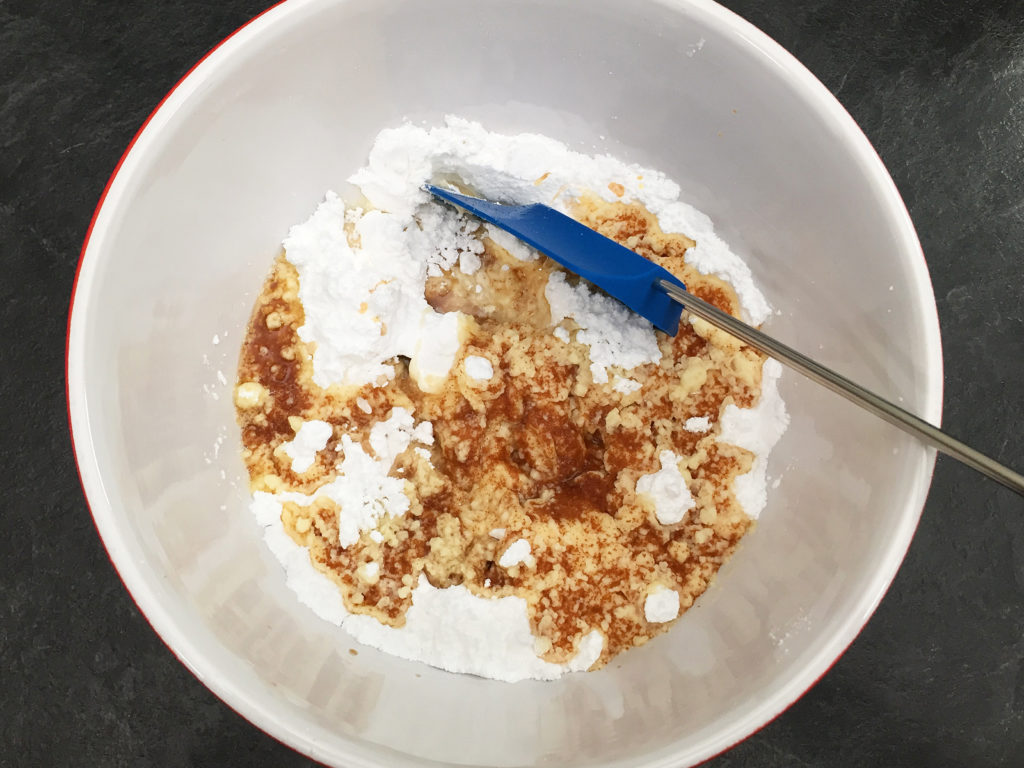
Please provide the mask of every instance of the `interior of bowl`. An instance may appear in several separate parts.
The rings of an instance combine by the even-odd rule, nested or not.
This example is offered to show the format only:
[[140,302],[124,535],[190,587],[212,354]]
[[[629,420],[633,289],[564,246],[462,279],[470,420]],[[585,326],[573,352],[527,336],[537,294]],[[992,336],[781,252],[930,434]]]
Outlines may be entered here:
[[239,346],[254,298],[289,226],[307,216],[328,188],[342,192],[380,130],[406,119],[435,122],[448,112],[481,121],[492,131],[545,133],[589,153],[603,152],[660,169],[681,184],[684,199],[713,217],[718,231],[744,256],[777,312],[765,329],[932,420],[939,416],[941,370],[935,307],[922,257],[904,208],[869,145],[826,91],[770,40],[708,2],[525,0],[350,1],[289,0],[228,41],[177,89],[143,131],[109,189],[85,250],[73,308],[69,354],[69,393],[75,444],[90,505],[112,558],[143,611],[180,658],[226,701],[274,736],[333,765],[692,765],[742,738],[782,710],[822,674],[866,621],[899,565],[923,504],[934,456],[913,441],[791,373],[781,385],[793,424],[773,454],[770,473],[778,482],[758,525],[707,593],[672,631],[595,673],[511,685],[438,671],[363,648],[295,602],[251,515],[231,397]]

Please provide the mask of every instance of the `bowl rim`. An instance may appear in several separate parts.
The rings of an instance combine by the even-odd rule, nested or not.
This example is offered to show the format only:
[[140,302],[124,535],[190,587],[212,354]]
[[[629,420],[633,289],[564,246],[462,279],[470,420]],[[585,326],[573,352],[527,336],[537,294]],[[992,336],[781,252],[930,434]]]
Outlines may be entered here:
[[[152,575],[137,561],[123,533],[117,527],[96,458],[85,394],[78,382],[85,380],[83,328],[89,304],[81,298],[89,294],[111,209],[116,207],[154,136],[225,61],[282,20],[308,12],[327,0],[280,0],[231,33],[196,62],[167,93],[141,125],[119,159],[100,196],[82,244],[70,299],[65,348],[65,391],[72,450],[86,501],[107,554],[141,614],[175,657],[229,707],[276,740],[313,759],[332,764],[338,757],[304,728],[285,719],[230,680],[178,623],[156,594]],[[927,264],[907,208],[877,152],[851,116],[827,88],[789,52],[753,24],[711,0],[651,0],[674,11],[690,10],[772,63],[781,71],[780,75],[838,134],[841,142],[860,162],[864,173],[897,227],[899,251],[909,254],[909,278],[921,301],[917,319],[924,338],[922,348],[927,364],[922,383],[921,417],[940,425],[943,393],[943,365],[938,314]],[[634,765],[638,768],[675,768],[681,759],[693,766],[723,753],[773,721],[816,684],[839,659],[873,615],[906,555],[925,503],[935,465],[936,451],[926,447],[917,463],[912,492],[893,530],[879,568],[846,620],[803,669],[775,689],[746,716],[704,739],[685,754],[662,752]],[[352,742],[343,758],[351,768],[374,768],[381,764]]]

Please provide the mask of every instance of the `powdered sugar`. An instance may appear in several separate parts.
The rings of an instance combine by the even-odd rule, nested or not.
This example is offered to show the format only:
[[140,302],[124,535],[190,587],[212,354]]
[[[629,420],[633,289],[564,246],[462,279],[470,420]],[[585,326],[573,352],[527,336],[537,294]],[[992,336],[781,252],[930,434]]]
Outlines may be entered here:
[[581,328],[576,334],[576,341],[589,346],[591,372],[595,383],[609,382],[607,368],[614,365],[628,370],[647,362],[656,362],[662,358],[653,326],[619,302],[593,290],[585,283],[569,284],[563,272],[554,272],[550,275],[545,294],[551,309],[552,322],[556,323],[566,318],[572,318]]
[[416,426],[411,413],[403,407],[393,408],[387,419],[373,425],[369,438],[370,446],[379,462],[386,463],[388,471],[396,458],[414,441],[427,445],[433,444],[433,431],[431,422],[425,421]]
[[357,570],[358,575],[368,583],[372,585],[379,580],[380,565],[375,560],[361,565]]
[[441,315],[428,306],[422,290],[429,268],[427,254],[433,254],[434,266],[456,257],[458,248],[437,241],[444,232],[458,243],[464,231],[448,217],[435,215],[435,229],[425,231],[383,211],[358,212],[347,218],[358,246],[351,245],[345,231],[346,213],[343,201],[330,191],[307,222],[292,228],[284,243],[287,258],[299,272],[299,296],[305,312],[305,323],[297,330],[303,341],[316,343],[313,359],[313,379],[319,386],[373,384],[393,377],[395,371],[388,361],[400,354],[411,358],[410,371],[426,390],[434,388],[447,374],[459,345],[459,314]]
[[734,491],[746,514],[752,518],[757,518],[767,502],[766,478],[768,454],[788,427],[789,417],[776,385],[782,372],[782,365],[774,359],[767,359],[762,368],[761,396],[757,405],[749,409],[741,409],[730,403],[724,410],[720,421],[721,431],[718,440],[750,450],[756,455],[751,470],[735,479]]
[[287,493],[274,497],[306,506],[318,498],[329,498],[338,505],[339,545],[344,548],[355,543],[363,531],[375,528],[378,520],[385,514],[400,518],[411,506],[405,491],[405,481],[388,475],[395,460],[414,441],[426,444],[433,443],[432,426],[428,421],[415,426],[412,415],[404,408],[394,408],[386,421],[376,423],[371,430],[369,441],[373,455],[368,454],[358,442],[353,441],[349,435],[342,435],[341,446],[344,457],[338,469],[338,476],[311,495]]
[[409,228],[406,234],[411,256],[416,260],[426,264],[428,276],[440,276],[444,270],[449,270],[457,264],[464,273],[471,274],[480,267],[479,255],[483,252],[483,244],[476,234],[480,223],[459,210],[449,206],[426,205],[419,208],[414,215],[415,225]]
[[480,675],[509,682],[530,678],[545,680],[557,678],[566,672],[587,670],[596,661],[603,649],[604,639],[600,632],[593,631],[584,636],[578,646],[576,657],[566,665],[551,664],[538,658],[534,650],[534,639],[529,627],[526,602],[521,598],[512,596],[488,600],[475,597],[462,584],[438,590],[421,575],[412,597],[413,604],[406,613],[406,623],[402,629],[391,628],[368,616],[351,615],[344,619],[344,628],[358,641],[403,658],[422,661],[448,671]]
[[628,395],[641,389],[642,385],[640,382],[630,379],[622,377],[617,377],[613,384],[613,389],[621,394]]
[[525,539],[519,538],[507,547],[499,559],[498,564],[503,568],[510,568],[522,564],[532,566],[535,562],[531,553],[532,551],[530,543]]
[[486,358],[474,355],[470,355],[465,358],[464,365],[466,373],[470,378],[483,381],[492,379],[494,372],[493,367],[490,361]]
[[314,463],[317,452],[324,449],[333,431],[333,427],[326,422],[318,420],[311,420],[302,424],[294,439],[282,446],[282,451],[292,459],[291,470],[297,473],[303,473]]
[[658,218],[663,231],[683,233],[696,241],[696,246],[686,252],[686,262],[703,273],[717,276],[730,283],[736,292],[746,321],[758,326],[771,315],[771,307],[755,284],[749,268],[715,232],[710,218],[688,205],[676,200],[649,208]]
[[684,427],[686,430],[692,433],[706,433],[711,429],[710,418],[706,417],[691,417],[685,422]]
[[680,609],[680,600],[678,592],[659,584],[654,586],[646,597],[644,605],[645,618],[652,623],[662,623],[674,620],[678,616]]
[[511,255],[521,261],[528,262],[541,258],[539,252],[524,242],[504,230],[487,223],[485,229],[488,238],[505,250]]
[[343,628],[357,641],[402,658],[426,663],[451,672],[474,674],[509,682],[530,679],[551,680],[568,672],[588,670],[600,656],[604,645],[604,637],[596,630],[584,635],[577,647],[576,657],[566,664],[551,664],[536,656],[525,600],[513,596],[489,600],[476,597],[461,585],[440,589],[434,588],[422,575],[412,594],[412,605],[406,614],[406,624],[400,630],[384,625],[372,617],[350,614],[335,584],[312,566],[307,550],[294,543],[280,524],[281,501],[303,501],[299,494],[270,494],[257,492],[252,503],[253,512],[264,529],[264,541],[285,569],[287,586],[319,617]]
[[[367,165],[349,178],[375,206],[404,217],[412,216],[430,197],[421,187],[427,180],[457,179],[485,198],[512,203],[543,202],[566,212],[582,194],[595,194],[609,201],[639,202],[658,217],[661,228],[668,233],[684,233],[697,241],[697,246],[687,253],[687,261],[700,271],[722,277],[735,287],[746,318],[755,324],[763,323],[771,309],[754,283],[748,267],[716,234],[710,218],[679,200],[680,187],[660,172],[605,155],[586,156],[553,139],[535,134],[503,135],[486,131],[480,124],[448,115],[443,125],[429,128],[408,124],[380,132],[371,151]],[[518,257],[533,250],[516,243],[510,251]],[[490,226],[487,234],[504,246],[509,236],[496,235]],[[621,199],[608,186],[614,183],[622,192]]]
[[636,493],[648,496],[653,503],[657,520],[663,525],[673,525],[682,522],[687,512],[696,506],[685,479],[677,467],[681,457],[670,451],[662,451],[660,455],[661,468],[657,472],[641,476],[636,482]]

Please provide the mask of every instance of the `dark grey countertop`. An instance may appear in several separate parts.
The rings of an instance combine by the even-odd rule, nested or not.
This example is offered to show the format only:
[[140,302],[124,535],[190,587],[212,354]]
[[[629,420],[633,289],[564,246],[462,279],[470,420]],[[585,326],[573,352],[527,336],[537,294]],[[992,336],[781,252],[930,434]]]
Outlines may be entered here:
[[[66,427],[63,358],[66,311],[81,242],[104,184],[134,132],[168,89],[205,51],[268,4],[268,0],[159,3],[148,0],[0,0],[0,314],[3,331],[0,392],[3,535],[0,541],[0,766],[299,766],[312,764],[257,730],[219,701],[180,665],[140,616],[103,552],[79,487]],[[758,25],[796,55],[837,95],[875,144],[906,201],[927,255],[942,325],[946,371],[945,427],[1019,469],[1024,466],[1024,44],[1024,3],[1019,0],[729,0],[725,4]],[[865,630],[830,672],[787,712],[711,766],[1024,766],[1024,500],[941,457],[920,528],[894,584]]]

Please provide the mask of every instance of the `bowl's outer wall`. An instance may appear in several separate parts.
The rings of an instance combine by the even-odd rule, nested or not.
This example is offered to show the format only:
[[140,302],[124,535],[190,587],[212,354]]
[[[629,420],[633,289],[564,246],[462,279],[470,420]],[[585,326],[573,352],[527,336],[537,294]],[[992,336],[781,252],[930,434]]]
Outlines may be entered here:
[[291,0],[231,39],[178,88],[142,134],[112,185],[85,251],[73,312],[69,354],[70,410],[84,484],[106,545],[136,600],[179,657],[228,702],[273,734],[325,762],[342,765],[676,765],[697,762],[750,733],[796,698],[840,653],[870,615],[901,560],[921,510],[934,456],[913,441],[793,374],[782,381],[793,424],[773,455],[769,473],[780,481],[758,526],[709,592],[673,631],[596,673],[550,682],[509,685],[436,671],[359,647],[296,603],[250,514],[231,400],[238,350],[252,304],[287,227],[306,217],[328,188],[347,193],[346,176],[363,163],[376,132],[405,118],[437,122],[446,112],[482,120],[491,130],[544,132],[588,153],[605,152],[657,168],[681,183],[683,198],[713,217],[719,232],[744,255],[778,313],[767,330],[933,420],[939,412],[941,371],[934,303],[920,251],[901,203],[866,141],[820,85],[760,35],[711,3],[647,3],[587,2],[324,2]]

